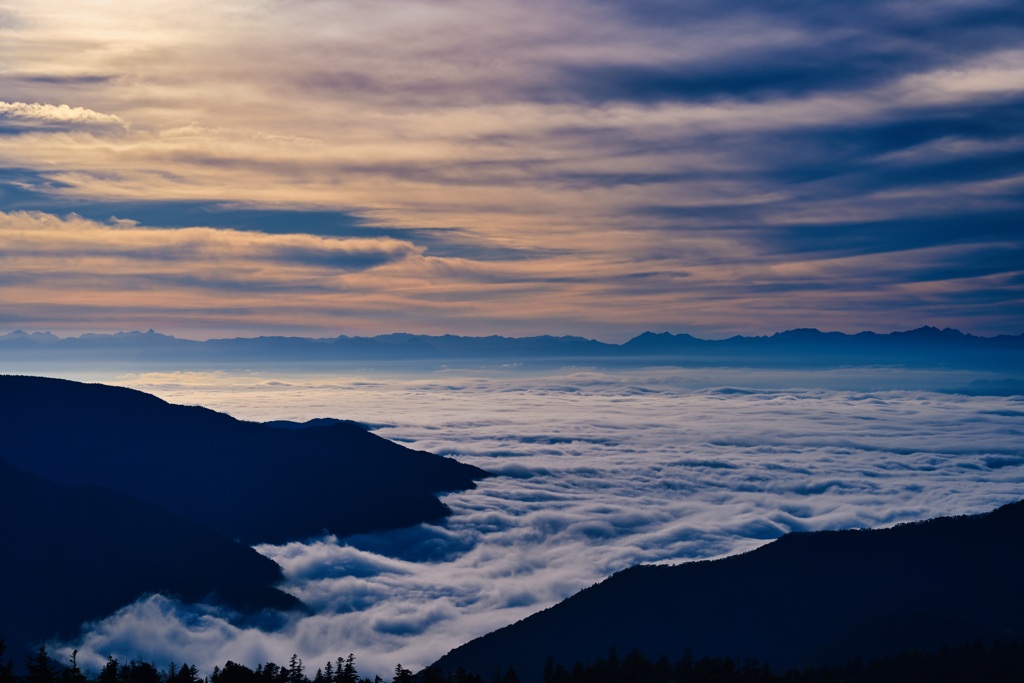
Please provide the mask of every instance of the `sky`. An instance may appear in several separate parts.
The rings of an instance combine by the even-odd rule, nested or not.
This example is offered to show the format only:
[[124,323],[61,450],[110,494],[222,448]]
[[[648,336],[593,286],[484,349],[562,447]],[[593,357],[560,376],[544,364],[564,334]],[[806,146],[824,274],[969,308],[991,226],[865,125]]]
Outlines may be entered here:
[[[885,526],[943,515],[980,513],[1019,499],[1024,481],[1024,397],[968,396],[902,388],[923,379],[956,385],[964,380],[957,372],[844,371],[801,373],[664,368],[612,372],[567,367],[556,373],[439,373],[401,380],[380,375],[199,372],[146,373],[110,379],[180,403],[207,405],[247,420],[347,417],[373,424],[377,433],[415,448],[454,457],[496,474],[469,490],[444,496],[454,514],[446,520],[385,533],[256,547],[283,567],[286,589],[311,607],[309,615],[294,615],[270,628],[231,622],[213,608],[182,605],[164,596],[146,596],[84,629],[80,638],[59,645],[63,656],[78,648],[78,662],[98,669],[108,657],[195,664],[203,675],[230,660],[252,666],[269,660],[284,664],[297,652],[311,676],[318,667],[352,651],[363,674],[389,676],[398,662],[416,671],[466,641],[525,617],[638,562],[678,562],[726,555],[757,547],[789,531]],[[884,387],[855,390],[819,388],[828,383]]]
[[1024,332],[1024,10],[1017,0],[867,0],[858,3],[634,0],[264,0],[0,1],[0,328],[75,334],[151,328],[188,338],[268,334],[323,336],[396,332],[524,335],[573,334],[619,342],[650,328],[713,337],[768,333],[796,327],[883,332],[930,324],[986,335]]

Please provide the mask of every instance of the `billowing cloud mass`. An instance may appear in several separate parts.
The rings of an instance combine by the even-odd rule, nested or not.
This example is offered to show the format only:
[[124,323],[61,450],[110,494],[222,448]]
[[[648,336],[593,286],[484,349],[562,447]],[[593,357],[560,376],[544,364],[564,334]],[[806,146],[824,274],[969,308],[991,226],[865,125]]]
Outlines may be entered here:
[[[745,384],[741,372],[667,370],[611,373],[569,368],[543,377],[511,369],[471,374],[448,372],[406,382],[372,374],[318,377],[184,373],[122,377],[120,381],[176,401],[209,405],[251,419],[339,416],[377,424],[376,432],[415,447],[453,456],[500,475],[483,481],[476,490],[445,496],[455,514],[445,522],[381,534],[257,548],[283,566],[287,589],[311,606],[316,614],[283,624],[234,626],[213,612],[190,610],[160,596],[144,599],[91,628],[79,644],[79,660],[97,664],[110,652],[159,661],[191,659],[203,669],[231,659],[252,664],[270,659],[281,663],[296,651],[311,669],[353,651],[365,672],[389,673],[397,662],[416,669],[471,638],[517,620],[636,562],[679,562],[748,550],[790,531],[889,525],[938,515],[980,512],[1019,498],[1024,482],[1024,404],[1019,397],[970,397],[919,390],[777,389],[807,383],[816,375],[751,375]],[[837,384],[913,385],[912,379],[862,371],[832,378]],[[952,374],[923,380],[957,384],[963,379]]]
[[[1020,219],[1024,194],[1024,18],[1013,0],[983,2],[725,3],[630,0],[454,2],[143,1],[115,9],[42,1],[0,5],[0,210],[79,215],[105,224],[112,216],[146,226],[395,239],[418,245],[428,261],[351,284],[353,307],[301,305],[286,316],[274,302],[241,304],[221,287],[204,284],[187,304],[193,323],[166,298],[119,292],[116,305],[97,306],[77,317],[42,290],[24,290],[48,305],[0,307],[0,325],[82,332],[140,326],[196,336],[248,331],[349,332],[577,333],[615,340],[652,327],[717,334],[767,332],[809,324],[848,331],[949,325],[978,333],[1019,332],[1024,282]],[[64,261],[37,257],[56,274]],[[95,303],[110,298],[101,286],[90,291]],[[145,290],[164,287],[159,269]]]

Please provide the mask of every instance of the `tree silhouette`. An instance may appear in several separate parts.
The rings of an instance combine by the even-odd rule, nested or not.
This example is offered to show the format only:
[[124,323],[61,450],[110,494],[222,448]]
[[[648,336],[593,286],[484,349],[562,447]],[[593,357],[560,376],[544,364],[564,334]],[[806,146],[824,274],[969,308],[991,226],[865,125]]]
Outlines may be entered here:
[[215,669],[214,674],[209,681],[212,683],[255,683],[258,679],[256,673],[251,669],[245,666],[229,660],[225,664],[223,668],[219,670]]
[[309,683],[304,674],[304,667],[301,659],[294,653],[289,660],[289,664],[287,678],[288,683]]
[[77,655],[78,651],[76,648],[69,657],[68,662],[62,672],[60,677],[61,683],[86,683],[87,679],[78,666],[77,661]]
[[355,663],[355,655],[350,653],[346,659],[338,658],[335,673],[335,679],[336,683],[358,683],[359,680],[358,673]]
[[0,683],[15,683],[17,679],[14,675],[13,670],[13,663],[9,660],[4,664],[4,655],[5,657],[7,647],[4,639],[0,637]]
[[111,656],[109,656],[107,661],[101,670],[98,679],[98,683],[116,683],[119,679],[118,673],[119,665],[118,661]]
[[26,668],[27,674],[26,679],[27,683],[57,683],[57,677],[55,669],[47,653],[46,646],[43,642],[35,654],[30,655],[26,657]]

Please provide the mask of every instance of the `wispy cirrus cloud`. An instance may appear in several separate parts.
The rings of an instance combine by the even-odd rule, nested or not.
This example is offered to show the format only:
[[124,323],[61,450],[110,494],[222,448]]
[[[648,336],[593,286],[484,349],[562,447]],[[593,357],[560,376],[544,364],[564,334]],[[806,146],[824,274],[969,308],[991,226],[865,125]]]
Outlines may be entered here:
[[[962,249],[964,258],[1022,245],[1008,225],[1021,211],[1019,147],[1023,132],[1024,58],[1020,11],[1014,2],[908,4],[886,0],[860,3],[856,12],[839,5],[595,0],[568,6],[533,0],[494,4],[402,0],[396,3],[137,3],[129,14],[58,9],[48,0],[17,9],[18,22],[8,22],[0,55],[10,67],[0,78],[6,99],[14,103],[74,102],[67,106],[17,104],[18,135],[0,136],[0,200],[12,207],[92,216],[116,203],[135,220],[185,207],[227,205],[251,212],[252,224],[228,227],[268,231],[259,212],[344,215],[361,228],[420,243],[430,234],[430,253],[474,262],[438,261],[430,266],[505,277],[506,295],[523,311],[539,293],[555,298],[559,280],[576,272],[610,273],[608,280],[568,294],[561,311],[533,319],[531,330],[555,331],[552,320],[572,320],[577,332],[597,331],[609,308],[606,292],[630,289],[638,295],[610,322],[623,328],[700,325],[721,334],[779,329],[796,321],[789,298],[766,296],[787,285],[764,273],[815,271],[815,262],[875,254],[883,265],[911,253],[906,271],[877,271],[884,288],[865,286],[867,278],[815,277],[812,285],[840,293],[847,302],[840,317],[820,300],[805,299],[797,306],[817,324],[848,329],[889,328],[893,319],[1011,333],[1021,305],[1020,268],[993,265],[984,273],[937,282],[916,257],[933,249]],[[707,305],[696,272],[736,275],[729,292]],[[463,332],[476,313],[457,306],[432,312]],[[381,301],[379,315],[394,319],[416,311]],[[206,225],[184,210],[175,227]],[[960,297],[988,302],[984,319]],[[498,328],[513,334],[522,318],[513,315]],[[690,255],[685,263],[666,262],[662,253]],[[929,288],[928,297],[898,295],[916,288]],[[513,252],[526,262],[510,268],[505,262]],[[869,303],[887,298],[892,315]],[[99,124],[110,116],[128,126]]]
[[6,252],[4,258],[12,267],[50,256],[71,263],[99,259],[123,259],[127,262],[144,262],[187,265],[192,273],[215,267],[221,273],[231,272],[232,266],[254,273],[260,263],[299,266],[320,267],[338,272],[370,268],[419,253],[414,245],[394,239],[334,238],[303,234],[271,234],[196,227],[172,229],[144,228],[129,220],[113,220],[105,225],[72,215],[62,219],[50,214],[19,212],[11,214],[0,214],[0,239]]
[[[895,249],[834,250],[815,233],[792,236],[790,244],[807,241],[801,255],[765,254],[767,247],[752,248],[746,235],[710,234],[667,240],[656,233],[638,234],[621,254],[606,254],[599,243],[576,251],[493,249],[461,257],[457,252],[437,255],[412,232],[397,231],[394,238],[359,226],[362,237],[307,234],[286,225],[276,232],[204,227],[156,228],[117,218],[105,221],[35,212],[0,213],[0,283],[6,298],[0,321],[14,327],[45,327],[58,332],[115,331],[124,327],[174,329],[196,337],[218,336],[242,329],[262,334],[268,321],[293,333],[388,332],[396,328],[445,333],[456,323],[463,330],[487,335],[496,328],[515,327],[517,334],[541,333],[558,322],[601,335],[620,328],[625,338],[667,309],[684,310],[707,326],[724,325],[740,311],[754,317],[766,304],[774,307],[773,329],[803,326],[808,318],[840,328],[846,315],[867,312],[901,330],[908,326],[898,304],[924,306],[945,316],[952,315],[948,298],[983,301],[986,289],[1019,287],[1010,274],[1019,269],[1019,250],[1011,238],[973,244],[947,244],[939,233],[933,245],[913,246],[898,235],[885,235]],[[610,322],[589,309],[594,299],[623,310]],[[991,312],[982,306],[963,320],[984,321]],[[288,213],[267,215],[287,222]],[[731,310],[720,310],[727,299]]]
[[[5,311],[32,317],[34,311],[82,322],[109,314],[115,317],[195,318],[202,329],[204,309],[226,307],[243,316],[246,309],[268,313],[275,309],[286,319],[290,307],[313,309],[324,304],[328,316],[335,305],[330,302],[347,289],[346,278],[410,260],[422,259],[422,249],[409,242],[390,238],[343,238],[301,234],[276,234],[208,228],[145,228],[132,221],[95,222],[72,215],[64,218],[33,212],[0,213],[0,285],[5,289]],[[81,308],[80,318],[67,309]]]

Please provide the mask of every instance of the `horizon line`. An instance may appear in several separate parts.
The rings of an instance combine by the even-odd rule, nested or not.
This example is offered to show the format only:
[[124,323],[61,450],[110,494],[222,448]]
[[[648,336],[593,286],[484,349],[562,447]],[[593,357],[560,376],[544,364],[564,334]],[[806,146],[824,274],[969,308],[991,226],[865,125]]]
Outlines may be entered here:
[[62,336],[49,330],[29,330],[18,328],[0,333],[0,339],[13,336],[31,337],[36,336],[55,337],[57,341],[87,337],[145,336],[150,335],[188,342],[203,343],[214,341],[229,341],[271,339],[296,339],[314,341],[333,341],[341,339],[375,339],[383,337],[405,336],[432,339],[451,337],[466,339],[499,339],[516,340],[539,339],[574,339],[614,346],[621,346],[646,335],[658,336],[689,337],[701,341],[726,341],[739,338],[753,339],[769,338],[788,333],[803,332],[827,335],[855,336],[863,334],[882,336],[925,331],[943,333],[955,333],[962,336],[983,339],[1024,336],[1024,332],[1014,334],[1004,333],[992,335],[975,334],[951,327],[941,327],[926,324],[913,328],[892,330],[884,332],[867,329],[850,332],[838,330],[823,330],[816,327],[804,327],[790,328],[762,334],[752,333],[735,334],[723,337],[701,337],[688,332],[656,331],[647,329],[633,335],[622,342],[612,342],[575,334],[538,334],[519,336],[496,334],[485,335],[448,333],[436,334],[396,331],[373,334],[339,334],[335,336],[310,336],[298,334],[260,334],[253,336],[215,336],[199,339],[161,332],[151,328],[145,330],[121,330],[114,332],[83,332]]

